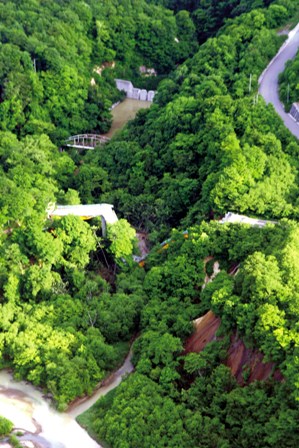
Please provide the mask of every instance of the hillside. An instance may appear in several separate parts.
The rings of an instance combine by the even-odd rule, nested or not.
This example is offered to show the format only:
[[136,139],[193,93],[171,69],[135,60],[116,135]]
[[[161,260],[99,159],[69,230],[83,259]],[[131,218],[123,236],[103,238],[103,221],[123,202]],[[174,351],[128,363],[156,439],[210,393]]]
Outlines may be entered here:
[[[141,335],[134,345],[134,362],[137,370],[116,391],[110,401],[101,400],[92,411],[91,429],[114,447],[149,446],[186,447],[225,447],[296,446],[298,413],[296,326],[298,308],[296,304],[298,271],[297,223],[284,218],[297,218],[298,144],[285,128],[270,106],[257,97],[257,81],[260,74],[277,51],[283,40],[272,27],[282,26],[284,20],[299,7],[295,4],[276,2],[266,10],[255,10],[227,23],[217,36],[201,46],[197,54],[160,85],[154,106],[141,114],[110,145],[106,154],[88,154],[84,159],[84,164],[93,168],[100,165],[108,175],[112,188],[104,193],[105,199],[113,202],[133,224],[152,231],[152,238],[162,239],[172,227],[189,228],[189,237],[186,241],[178,230],[173,236],[166,251],[155,247],[146,262],[143,286],[147,299],[141,313]],[[193,223],[219,217],[228,210],[278,220],[283,219],[280,224],[260,229],[239,225],[222,225],[212,221],[197,228]],[[221,273],[202,291],[204,277],[204,259],[211,256],[220,261]],[[194,336],[191,322],[211,310],[217,318]],[[199,337],[199,347],[186,356],[183,348]],[[228,275],[232,267],[241,264],[236,276]]]
[[[272,4],[268,10],[255,10],[227,23],[217,36],[203,44],[195,56],[177,69],[172,76],[160,84],[154,107],[139,113],[138,118],[117,138],[113,140],[104,154],[97,152],[87,154],[83,160],[85,170],[87,165],[93,170],[104,170],[111,186],[102,190],[104,200],[113,203],[133,225],[153,231],[160,231],[160,239],[165,238],[171,227],[188,226],[202,219],[221,216],[228,210],[272,218],[296,217],[298,213],[296,202],[298,167],[297,159],[298,147],[297,142],[284,127],[281,121],[257,94],[257,83],[260,74],[277,51],[283,40],[271,27],[282,24],[276,9],[286,11],[285,7]],[[79,185],[75,182],[72,187],[84,191],[84,179]],[[249,94],[249,80],[252,88]]]
[[[295,447],[298,436],[297,421],[298,415],[297,332],[298,308],[293,298],[297,295],[298,269],[298,224],[291,221],[283,221],[276,226],[270,225],[262,229],[235,224],[204,223],[189,230],[189,238],[185,239],[180,232],[175,232],[167,250],[153,253],[148,261],[143,286],[147,296],[147,301],[141,312],[141,335],[134,345],[135,372],[118,387],[111,400],[102,399],[92,410],[91,429],[112,446],[178,446],[186,447],[243,446],[247,447],[284,446]],[[220,261],[220,273],[203,290],[204,272],[204,260],[208,254]],[[239,271],[234,277],[228,273],[236,262],[240,263]],[[191,321],[204,315],[195,334]]]
[[[235,332],[230,339],[230,343],[223,363],[230,368],[232,374],[240,385],[250,384],[255,381],[264,381],[270,378],[274,378],[274,380],[282,381],[283,377],[279,371],[275,369],[275,364],[270,362],[265,362],[263,354],[257,350],[248,349],[242,340]],[[217,341],[217,331],[221,324],[221,319],[209,310],[205,315],[195,320],[196,323],[194,333],[186,340],[185,347],[185,354],[192,353],[201,353],[209,342]]]
[[[225,448],[296,447],[298,442],[298,289],[299,285],[298,166],[299,144],[272,109],[258,95],[258,77],[286,38],[277,33],[299,10],[299,0],[213,2],[124,1],[18,1],[16,5],[6,0],[0,4],[0,118],[0,316],[0,366],[12,368],[16,378],[27,380],[49,392],[61,411],[77,397],[91,394],[96,384],[121,363],[134,335],[133,360],[135,370],[112,394],[96,404],[89,417],[89,429],[112,448]],[[118,75],[146,84],[160,84],[152,107],[143,111],[106,145],[84,153],[58,151],[57,145],[72,133],[92,131],[100,133],[110,128],[110,106],[121,97],[113,81]],[[71,215],[55,220],[47,219],[46,209],[52,201],[63,205],[113,203],[119,219],[103,236],[100,219],[85,221]],[[274,221],[262,228],[218,221],[228,210]],[[131,258],[136,252],[135,229],[147,235],[151,249],[142,268]],[[138,72],[141,65],[157,70],[159,76],[149,80]],[[215,259],[219,264],[219,271],[203,289],[206,275],[211,276]],[[193,321],[204,316],[194,331]]]
[[[137,2],[128,0],[103,2],[74,0],[28,2],[21,0],[14,2],[3,0],[0,6],[1,27],[0,32],[1,41],[0,50],[0,118],[0,130],[13,132],[19,136],[46,133],[58,144],[70,135],[94,131],[101,133],[108,131],[111,121],[109,107],[122,97],[115,87],[114,77],[128,76],[140,83],[148,82],[140,78],[139,67],[143,65],[155,68],[161,76],[173,69],[177,63],[187,58],[197,47],[194,35],[194,26],[188,14],[177,20],[173,13],[160,6],[150,6],[143,0]],[[180,34],[180,42],[176,43],[175,38]],[[95,82],[91,83],[93,77]]]

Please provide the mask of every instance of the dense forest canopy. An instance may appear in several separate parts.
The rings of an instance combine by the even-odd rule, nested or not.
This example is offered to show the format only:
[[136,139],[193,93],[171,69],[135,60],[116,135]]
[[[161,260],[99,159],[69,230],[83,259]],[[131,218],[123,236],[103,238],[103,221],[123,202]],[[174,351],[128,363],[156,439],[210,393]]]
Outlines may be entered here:
[[[296,5],[280,2],[271,6],[266,10],[255,10],[227,23],[217,37],[208,40],[191,59],[179,67],[168,79],[163,81],[160,85],[154,106],[148,110],[140,112],[135,122],[109,144],[109,151],[87,154],[84,160],[84,172],[90,166],[92,173],[85,181],[91,183],[91,177],[104,170],[110,182],[111,189],[104,183],[102,193],[106,201],[114,203],[135,226],[168,232],[170,227],[193,224],[194,220],[212,216],[219,216],[229,209],[236,211],[274,217],[296,217],[298,213],[296,200],[298,185],[297,159],[298,145],[269,106],[257,97],[257,82],[259,76],[284,39],[271,28],[281,25],[288,15],[296,10]],[[90,193],[78,175],[71,187],[88,192],[83,200],[90,200]],[[252,87],[249,95],[249,83],[252,78]]]
[[[80,0],[37,2],[20,1],[16,2],[5,0],[0,4],[0,82],[1,86],[0,129],[13,132],[20,136],[45,132],[58,142],[72,134],[91,131],[104,132],[108,130],[111,123],[109,108],[113,102],[120,98],[115,86],[114,79],[118,75],[138,77],[139,66],[144,65],[155,68],[160,75],[168,72],[194,52],[197,47],[193,22],[186,11],[175,16],[172,12],[160,6],[150,6],[144,1],[111,1],[100,2],[91,0],[86,3]],[[108,68],[100,75],[93,70],[101,68],[105,63]],[[109,70],[109,62],[116,63],[116,71]],[[91,84],[92,77],[96,79],[96,84]]]
[[[271,106],[267,106],[257,94],[258,78],[285,38],[277,35],[277,28],[285,25],[299,9],[299,0],[198,2],[129,1],[20,1],[0,4],[0,181],[1,185],[0,212],[0,343],[1,367],[12,367],[17,378],[25,378],[51,392],[60,410],[79,395],[90,394],[97,383],[121,361],[133,335],[139,335],[133,347],[135,372],[92,410],[88,420],[94,433],[114,448],[151,447],[296,447],[298,438],[298,285],[299,281],[298,172],[298,142],[285,128]],[[116,75],[140,80],[139,65],[155,68],[164,77],[151,108],[144,111],[107,145],[85,154],[59,152],[55,144],[73,133],[87,131],[106,132],[111,122],[109,106],[121,96],[113,84]],[[270,377],[265,381],[250,382],[250,367],[244,363],[242,387],[225,362],[234,336],[272,363],[284,381]],[[108,202],[114,204],[120,219],[103,237],[99,220],[95,219],[87,223],[72,215],[54,221],[47,218],[46,209],[50,202],[68,204]],[[222,321],[216,340],[199,353],[184,353],[185,342],[193,331],[192,320],[211,310]],[[157,244],[163,236],[171,237],[166,246],[155,245],[142,268],[133,262],[131,254],[136,251],[135,231],[130,225],[151,233],[150,239]],[[224,225],[215,220],[229,210],[277,220],[263,229],[240,225]],[[203,290],[202,286],[215,261],[220,262],[220,273]],[[4,434],[10,425],[3,420]]]
[[[298,316],[297,292],[298,284],[298,223],[284,220],[278,225],[270,225],[263,229],[240,225],[224,225],[217,222],[204,223],[189,230],[189,238],[185,239],[181,232],[174,232],[168,250],[155,251],[148,260],[143,286],[147,296],[147,301],[141,312],[141,323],[142,335],[134,344],[134,361],[137,370],[111,395],[101,400],[91,411],[92,430],[114,447],[151,447],[153,442],[157,446],[207,447],[256,446],[274,447],[278,446],[295,447],[298,436],[297,420],[298,416],[297,324]],[[262,382],[246,382],[250,375],[249,367],[244,364],[243,375],[245,386],[240,386],[225,363],[231,339],[237,330],[248,347],[259,348],[265,355],[265,361],[273,360],[280,369],[284,378],[282,382],[272,379]],[[192,332],[191,319],[204,314],[210,308],[222,319],[218,338],[198,354],[183,355],[183,345],[187,335]],[[205,274],[203,261],[208,255],[219,261],[221,270],[216,279],[202,290]],[[240,265],[238,273],[234,275],[229,274],[231,266],[235,266],[236,262]]]
[[253,9],[269,6],[274,0],[191,0],[146,0],[150,3],[157,4],[161,4],[168,8],[172,9],[177,12],[183,10],[187,10],[191,12],[191,16],[196,27],[199,42],[203,42],[208,38],[215,34],[228,18],[233,18],[243,13],[248,12]]

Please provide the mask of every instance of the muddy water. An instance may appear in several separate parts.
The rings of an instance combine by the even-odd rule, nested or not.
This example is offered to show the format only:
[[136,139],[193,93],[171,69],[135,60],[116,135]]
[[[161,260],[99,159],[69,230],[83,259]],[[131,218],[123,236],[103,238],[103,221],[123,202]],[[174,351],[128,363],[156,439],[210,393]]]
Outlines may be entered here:
[[126,98],[125,100],[115,107],[112,111],[113,120],[111,130],[110,128],[109,132],[104,135],[110,138],[130,120],[132,120],[140,109],[149,108],[153,102],[135,100]]
[[[44,448],[103,448],[91,438],[84,429],[79,426],[74,418],[87,409],[110,390],[116,387],[121,381],[123,375],[130,373],[133,369],[131,362],[131,353],[130,353],[121,368],[108,379],[107,384],[99,388],[94,395],[83,402],[75,406],[67,413],[60,413],[51,408],[50,403],[43,397],[42,393],[31,385],[23,381],[19,382],[14,381],[11,374],[6,371],[0,371],[0,414],[13,422],[15,428],[22,429],[26,434],[20,439],[32,441],[36,446]],[[0,443],[0,447],[8,446],[4,443]]]
[[42,393],[26,382],[15,382],[9,372],[3,371],[0,374],[0,414],[11,420],[16,428],[24,430],[25,434],[22,440],[30,440],[44,448],[99,448],[100,446],[92,439],[88,435],[76,422],[72,417],[66,414],[60,413],[51,408],[49,402],[43,398]]

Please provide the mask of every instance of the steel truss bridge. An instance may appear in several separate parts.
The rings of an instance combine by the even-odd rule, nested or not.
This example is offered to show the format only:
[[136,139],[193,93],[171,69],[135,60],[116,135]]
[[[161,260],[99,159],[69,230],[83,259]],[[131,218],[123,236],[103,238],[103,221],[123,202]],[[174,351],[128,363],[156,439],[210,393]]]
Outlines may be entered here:
[[80,149],[93,149],[98,146],[105,144],[111,140],[107,137],[102,135],[96,134],[79,134],[81,135],[70,136],[65,142],[63,146],[65,146]]

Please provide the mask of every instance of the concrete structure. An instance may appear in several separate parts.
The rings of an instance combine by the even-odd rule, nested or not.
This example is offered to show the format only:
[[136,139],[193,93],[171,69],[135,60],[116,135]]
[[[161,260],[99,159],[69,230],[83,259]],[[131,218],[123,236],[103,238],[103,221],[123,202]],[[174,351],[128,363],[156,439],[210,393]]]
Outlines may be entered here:
[[299,103],[293,103],[292,107],[290,111],[290,115],[294,118],[294,120],[298,122],[299,120]]
[[143,89],[141,91],[140,89],[139,99],[142,101],[147,101],[148,95],[148,94],[147,90]]
[[86,220],[96,217],[101,217],[102,225],[102,232],[105,237],[106,233],[106,224],[113,224],[118,221],[113,205],[104,203],[100,204],[76,205],[58,205],[50,203],[48,207],[47,212],[48,219],[50,218],[61,217],[69,215],[74,215]]
[[152,102],[154,98],[156,92],[152,90],[148,91],[148,97],[147,95],[148,101]]
[[117,89],[121,91],[125,91],[127,93],[132,91],[134,87],[131,81],[123,80],[119,79],[115,79]]
[[133,85],[131,81],[130,81],[118,79],[115,80],[117,89],[121,91],[125,91],[127,96],[127,98],[134,99],[142,101],[148,101],[152,102],[154,98],[156,92],[151,90],[152,91],[147,91],[146,89],[142,89],[136,88]]
[[256,226],[261,228],[267,225],[268,224],[277,224],[277,222],[276,221],[264,220],[253,218],[248,217],[244,215],[241,215],[230,212],[229,212],[219,221],[221,224],[226,223],[238,223],[247,224],[252,226]]
[[64,145],[65,146],[80,149],[93,149],[97,146],[107,143],[110,139],[107,137],[102,135],[96,134],[79,134],[81,135],[70,136],[66,141]]
[[131,99],[140,100],[140,92],[141,90],[137,88],[135,88],[133,87],[131,91],[127,92],[127,98]]

